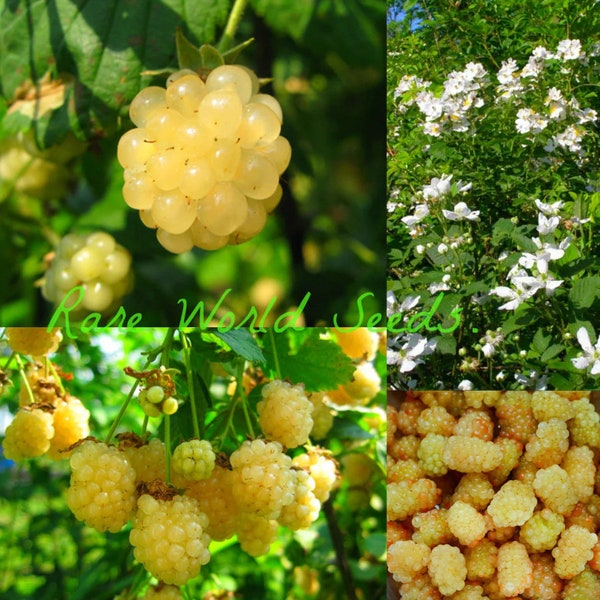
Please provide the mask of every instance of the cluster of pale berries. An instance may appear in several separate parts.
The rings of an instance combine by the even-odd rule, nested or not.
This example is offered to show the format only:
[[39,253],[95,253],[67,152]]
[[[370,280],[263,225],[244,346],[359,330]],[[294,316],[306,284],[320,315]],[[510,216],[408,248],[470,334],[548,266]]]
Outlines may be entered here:
[[63,197],[67,190],[68,184],[72,176],[72,169],[68,166],[72,160],[83,152],[85,144],[80,142],[70,135],[60,144],[42,151],[38,149],[34,139],[33,132],[20,132],[17,136],[4,139],[0,142],[0,181],[4,185],[9,185],[16,191],[41,200],[47,200]]
[[78,286],[82,287],[82,294],[72,294],[65,304],[72,305],[75,312],[86,312],[109,313],[114,311],[124,297],[132,288],[131,254],[109,234],[104,232],[95,232],[88,235],[69,234],[63,237],[45,274],[42,291],[45,298],[58,305],[72,289]]
[[[20,407],[11,423],[7,427],[3,444],[4,456],[11,460],[19,461],[44,455],[56,460],[68,457],[72,445],[89,434],[89,412],[78,399],[66,393],[54,373],[49,372],[48,364],[34,361],[28,364],[24,374],[25,378],[20,389],[19,403]],[[11,349],[17,353],[34,357],[43,357],[55,351],[62,338],[59,329],[49,332],[40,328],[7,328],[6,333]]]
[[[221,456],[217,459],[209,441],[197,439],[183,442],[174,449],[171,462],[171,486],[167,485],[166,448],[158,437],[146,442],[131,434],[121,434],[119,447],[88,439],[77,447],[71,457],[71,479],[67,497],[68,505],[77,518],[99,531],[117,532],[131,519],[130,539],[136,559],[164,586],[160,591],[177,598],[175,586],[180,586],[198,575],[210,558],[209,545],[211,540],[226,540],[236,535],[243,550],[254,556],[265,555],[276,538],[279,524],[297,530],[309,526],[318,516],[321,503],[327,499],[337,477],[336,463],[324,452],[313,448],[291,459],[279,442],[259,439],[243,442],[228,458]],[[159,598],[158,590],[151,589],[147,598]]]
[[170,395],[165,393],[165,389],[159,385],[152,385],[145,389],[141,390],[138,396],[138,401],[145,414],[150,417],[157,417],[163,414],[168,415],[173,415],[178,409],[179,404],[176,398]]
[[279,179],[291,157],[290,143],[281,135],[282,108],[274,97],[259,92],[259,81],[253,72],[241,66],[223,65],[211,71],[205,81],[194,71],[183,69],[168,77],[166,88],[151,86],[141,91],[130,104],[130,118],[137,127],[123,135],[118,146],[118,159],[124,170],[123,197],[129,206],[139,211],[141,220],[147,227],[156,229],[159,243],[173,254],[187,252],[195,246],[207,250],[215,250],[227,244],[237,244],[247,241],[262,231],[268,214],[278,205],[282,194]]
[[355,370],[349,383],[341,385],[336,389],[325,392],[326,399],[335,405],[348,406],[364,406],[374,398],[381,390],[381,379],[372,362],[379,351],[385,354],[385,334],[379,334],[366,327],[355,329],[348,328],[332,329],[337,342],[342,349],[355,363]]

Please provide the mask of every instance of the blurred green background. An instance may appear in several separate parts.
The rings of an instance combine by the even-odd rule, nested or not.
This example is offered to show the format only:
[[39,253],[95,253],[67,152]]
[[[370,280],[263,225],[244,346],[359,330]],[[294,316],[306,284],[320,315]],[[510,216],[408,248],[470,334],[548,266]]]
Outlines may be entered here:
[[[296,532],[281,527],[269,554],[255,559],[242,552],[235,538],[210,544],[211,561],[203,567],[200,576],[185,584],[185,600],[247,599],[252,600],[360,600],[383,598],[385,579],[385,489],[384,472],[385,450],[385,392],[384,388],[366,405],[338,411],[331,430],[319,444],[331,450],[335,459],[341,463],[341,482],[322,508],[320,516],[310,528]],[[136,582],[139,589],[144,589],[151,579],[135,560],[128,539],[130,524],[117,533],[100,533],[76,520],[66,505],[66,490],[69,484],[69,461],[54,461],[43,457],[17,463],[4,459],[0,445],[0,597],[4,600],[112,600]],[[51,356],[52,362],[73,379],[62,377],[67,392],[79,398],[91,414],[90,434],[104,440],[134,381],[123,372],[125,366],[142,371],[148,352],[161,346],[166,330],[143,328],[123,332],[113,331],[90,337],[77,332],[78,341],[63,340],[59,350]],[[17,412],[20,380],[14,361],[9,374],[14,385],[5,385],[0,400],[0,442],[11,415]],[[136,401],[130,403],[117,430],[140,433],[144,414]],[[228,379],[213,375],[209,391],[215,407],[229,403]],[[179,399],[188,400],[179,346],[174,345],[170,363],[183,371],[175,377]],[[185,427],[177,418],[188,420],[187,403],[172,417],[173,441]],[[380,351],[373,363],[384,387],[386,365],[384,356]],[[200,334],[191,334],[192,348],[207,353],[212,342],[201,345]],[[353,467],[350,476],[344,462],[349,454],[362,459],[362,468]],[[230,349],[219,354],[212,350],[213,360],[239,360]],[[4,368],[11,350],[0,340],[0,368]],[[162,436],[161,419],[151,419],[148,431]],[[306,333],[285,332],[287,340],[306,338]],[[307,359],[282,356],[288,365]],[[333,364],[324,377],[337,368]],[[250,403],[255,412],[255,398]]]
[[[218,42],[231,4],[229,0],[130,2],[124,0],[90,3],[79,0],[58,0],[48,4],[0,0],[0,141],[23,131],[33,130],[40,145],[50,145],[70,131],[90,145],[81,160],[73,165],[71,183],[67,194],[42,200],[17,193],[0,180],[0,259],[4,274],[0,295],[0,324],[5,325],[47,324],[53,310],[42,298],[36,283],[44,273],[44,258],[66,232],[108,231],[132,253],[136,282],[134,292],[123,302],[128,314],[142,312],[146,326],[179,323],[178,299],[186,298],[191,306],[203,300],[210,309],[228,287],[233,290],[223,305],[243,318],[251,305],[263,310],[275,296],[278,300],[267,324],[278,315],[298,305],[308,291],[312,295],[304,311],[306,325],[330,324],[336,312],[346,324],[353,324],[357,314],[356,299],[367,290],[375,295],[365,305],[367,313],[382,312],[385,293],[385,152],[385,4],[377,0],[252,0],[245,11],[235,40],[256,39],[239,59],[262,77],[274,78],[263,90],[276,96],[284,110],[283,132],[293,147],[292,163],[283,177],[284,197],[261,235],[245,244],[212,252],[197,250],[178,256],[166,252],[121,197],[122,171],[116,160],[116,145],[121,134],[130,127],[127,105],[140,88],[152,83],[164,84],[165,77],[145,74],[149,70],[176,67],[175,30],[178,25],[195,44]],[[76,90],[50,119],[32,122],[7,113],[28,77],[38,81],[43,75],[75,77]]]

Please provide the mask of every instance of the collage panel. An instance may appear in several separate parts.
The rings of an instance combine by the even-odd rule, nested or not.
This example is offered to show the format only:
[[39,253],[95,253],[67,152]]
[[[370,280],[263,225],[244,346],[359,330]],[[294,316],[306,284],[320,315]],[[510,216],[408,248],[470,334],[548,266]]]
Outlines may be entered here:
[[409,391],[388,393],[388,484],[387,488],[388,548],[388,600],[424,597],[434,599],[548,599],[597,598],[600,593],[600,570],[598,458],[600,453],[600,393],[591,391]]
[[414,3],[391,24],[388,39],[388,210],[387,226],[388,252],[387,295],[391,380],[397,389],[594,389],[599,371],[597,322],[600,308],[599,246],[596,231],[600,182],[598,130],[600,49],[595,34],[600,18],[596,2],[569,4],[554,2],[513,7],[512,3],[476,1],[452,6],[445,2]]
[[[385,281],[385,151],[385,6],[383,2],[296,2],[272,0],[112,0],[105,2],[62,0],[50,2],[0,1],[0,256],[5,281],[0,290],[0,326],[45,326],[60,311],[60,325],[100,314],[102,324],[123,325],[138,314],[143,326],[211,326],[234,318],[236,324],[270,326],[285,315],[301,326],[354,325],[362,314],[384,313]],[[206,316],[189,318],[197,306]]]
[[0,330],[0,444],[0,597],[9,599],[186,600],[244,599],[301,600],[385,598],[386,526],[385,437],[386,433],[385,340],[383,332],[313,328],[266,333],[205,331],[197,328],[139,328],[121,331],[115,328],[92,332],[7,327]]
[[600,8],[594,3],[438,2],[389,2],[387,52],[387,253],[388,404],[387,423],[387,600],[502,600],[509,598],[556,600],[600,597],[598,466],[600,462],[599,327],[600,287],[596,226],[599,196],[598,145],[600,50],[595,32],[600,22]]

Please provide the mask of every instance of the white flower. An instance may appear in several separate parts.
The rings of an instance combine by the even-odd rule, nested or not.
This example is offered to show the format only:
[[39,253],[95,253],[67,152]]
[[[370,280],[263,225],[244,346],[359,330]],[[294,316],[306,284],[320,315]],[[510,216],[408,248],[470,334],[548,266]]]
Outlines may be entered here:
[[437,247],[437,251],[439,254],[443,254],[447,253],[449,249],[448,245],[444,243],[440,243]]
[[398,306],[398,300],[393,292],[388,290],[386,296],[386,313],[389,319],[397,310]]
[[496,347],[504,341],[504,336],[498,331],[488,331],[484,337],[482,341],[485,342],[482,348],[482,352],[484,356],[488,358],[494,355],[496,351]]
[[537,60],[547,60],[555,57],[551,52],[550,52],[543,46],[537,46],[532,52],[531,57]]
[[506,61],[503,61],[502,64],[501,69],[498,71],[497,76],[498,81],[502,84],[510,84],[513,80],[518,78],[518,74],[514,73],[519,69],[515,60],[511,58]]
[[474,388],[474,384],[469,380],[463,380],[458,384],[457,388],[458,390],[465,391],[473,390]]
[[400,312],[406,312],[416,307],[420,300],[420,296],[408,296],[403,301],[400,306]]
[[556,58],[564,60],[575,60],[579,58],[584,56],[581,50],[581,42],[577,39],[571,40],[567,39],[559,42],[556,53]]
[[399,371],[402,373],[410,372],[419,364],[424,362],[419,358],[433,353],[437,344],[437,340],[430,340],[416,333],[407,335],[405,343],[399,351],[392,350],[388,351],[387,358],[388,365],[399,365]]
[[430,135],[434,137],[439,137],[442,132],[442,125],[438,122],[426,122],[423,126],[423,131],[426,135]]
[[548,121],[545,117],[528,108],[522,108],[517,113],[517,118],[515,122],[515,127],[519,133],[530,133],[537,134],[547,127]]
[[559,201],[555,202],[551,204],[544,203],[537,199],[536,198],[535,203],[539,211],[548,216],[554,215],[558,215],[560,210],[563,206],[565,202]]
[[538,213],[538,222],[537,231],[542,235],[549,234],[553,232],[558,226],[560,222],[560,218],[557,216],[553,216],[549,218],[542,213]]
[[460,202],[454,206],[454,211],[442,210],[442,212],[448,220],[464,220],[464,219],[472,221],[478,220],[479,218],[480,211],[472,211],[468,208],[467,204],[463,202]]
[[448,175],[442,174],[440,178],[434,177],[429,184],[426,185],[423,189],[423,194],[425,198],[429,198],[436,199],[449,193],[451,186],[452,175]]
[[491,290],[490,293],[496,295],[501,298],[510,300],[498,308],[500,310],[514,310],[529,298],[533,297],[538,290],[544,287],[544,284],[534,277],[530,276],[517,276],[511,279],[514,288],[510,288],[506,286],[500,286]]
[[587,369],[591,367],[590,372],[592,375],[596,375],[600,373],[600,338],[596,341],[596,345],[592,346],[588,332],[584,327],[580,327],[577,332],[577,339],[584,352],[583,356],[570,360],[577,369]]
[[515,374],[515,379],[526,389],[542,390],[546,390],[547,386],[548,378],[546,375],[539,377],[536,371],[531,371],[528,376],[521,374]]
[[441,291],[445,291],[450,290],[450,286],[447,283],[443,282],[436,282],[429,284],[428,289],[429,293],[433,295],[438,293]]
[[417,105],[428,121],[433,121],[439,119],[443,113],[443,102],[431,92],[420,92],[415,99]]
[[420,204],[415,207],[413,215],[409,215],[400,219],[407,227],[412,228],[417,224],[424,220],[429,214],[429,208],[427,204]]

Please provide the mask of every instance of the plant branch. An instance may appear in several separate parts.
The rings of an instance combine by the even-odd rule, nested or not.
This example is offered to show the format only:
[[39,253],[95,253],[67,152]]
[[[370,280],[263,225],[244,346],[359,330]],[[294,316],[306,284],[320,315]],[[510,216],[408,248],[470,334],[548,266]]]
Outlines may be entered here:
[[343,542],[344,537],[342,532],[339,527],[333,506],[331,498],[321,505],[327,521],[328,527],[336,555],[338,565],[341,575],[347,600],[357,600],[352,574],[350,570]]
[[218,49],[222,54],[231,47],[241,19],[244,10],[248,0],[235,0],[234,4],[231,10],[222,36],[218,45]]

